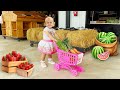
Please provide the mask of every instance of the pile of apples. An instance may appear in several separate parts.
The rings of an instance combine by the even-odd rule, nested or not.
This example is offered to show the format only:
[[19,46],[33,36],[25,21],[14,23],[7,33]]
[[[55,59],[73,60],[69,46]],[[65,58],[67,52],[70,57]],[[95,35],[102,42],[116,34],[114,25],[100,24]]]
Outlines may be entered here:
[[7,55],[2,57],[2,61],[22,61],[26,60],[26,57],[21,55],[20,53],[17,53],[17,51],[12,51],[11,53],[7,54],[5,54]]
[[16,67],[20,69],[27,70],[31,69],[34,65],[29,63],[30,62],[25,62],[20,64]]

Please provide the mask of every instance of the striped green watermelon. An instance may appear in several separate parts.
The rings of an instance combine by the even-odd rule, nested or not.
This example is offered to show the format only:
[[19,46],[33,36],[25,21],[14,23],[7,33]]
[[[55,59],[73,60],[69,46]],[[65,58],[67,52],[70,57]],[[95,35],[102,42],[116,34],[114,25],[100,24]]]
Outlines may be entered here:
[[104,52],[104,48],[101,46],[95,46],[94,48],[93,46],[92,52],[92,56],[97,59],[99,58],[97,57],[99,53],[100,54]]
[[100,32],[99,34],[98,32],[97,39],[102,38],[103,38],[108,34],[105,32]]
[[109,32],[108,31],[107,36],[116,36],[115,33],[111,32]]
[[106,33],[104,32],[100,32],[99,34],[98,32],[97,39],[98,40],[103,43],[109,44],[115,42],[117,37],[115,34],[116,33],[110,32]]

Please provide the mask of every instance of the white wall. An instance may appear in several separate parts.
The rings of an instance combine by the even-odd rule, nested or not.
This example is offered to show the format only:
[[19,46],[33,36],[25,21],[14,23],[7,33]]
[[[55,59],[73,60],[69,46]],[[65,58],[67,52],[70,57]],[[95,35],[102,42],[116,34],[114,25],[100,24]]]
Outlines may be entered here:
[[70,14],[70,27],[76,27],[74,28],[83,27],[85,28],[86,18],[86,11],[78,11],[78,16],[74,16],[73,11],[71,11]]
[[66,28],[66,11],[58,11],[58,27],[61,28]]

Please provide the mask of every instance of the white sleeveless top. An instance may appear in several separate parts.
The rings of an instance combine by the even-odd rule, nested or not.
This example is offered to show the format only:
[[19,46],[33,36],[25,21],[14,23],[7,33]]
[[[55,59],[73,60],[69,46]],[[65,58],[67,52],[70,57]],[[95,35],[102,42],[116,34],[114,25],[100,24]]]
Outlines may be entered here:
[[[51,33],[52,36],[54,36],[55,30],[52,28],[45,27],[43,31],[49,31],[47,32]],[[43,40],[51,40],[45,32],[43,32]]]

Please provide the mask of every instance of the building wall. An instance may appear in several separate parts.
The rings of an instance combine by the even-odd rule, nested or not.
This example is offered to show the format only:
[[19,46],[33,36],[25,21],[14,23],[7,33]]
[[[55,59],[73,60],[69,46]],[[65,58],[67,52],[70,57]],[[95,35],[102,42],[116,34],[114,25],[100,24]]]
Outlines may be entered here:
[[[76,28],[81,27],[85,27],[86,23],[86,11],[78,11],[78,16],[74,16],[73,11],[70,11],[70,27],[75,27]],[[61,28],[66,28],[66,11],[58,11],[58,27]]]
[[78,11],[78,16],[74,16],[73,11],[71,11],[70,14],[70,27],[76,27],[74,28],[83,27],[85,28],[86,18],[86,11]]
[[66,28],[66,11],[58,11],[58,27],[61,28]]

